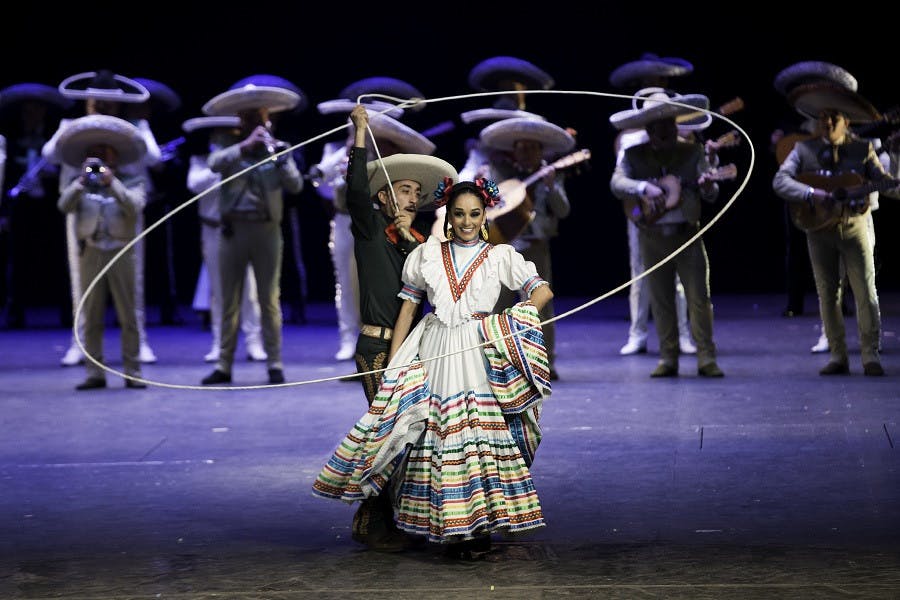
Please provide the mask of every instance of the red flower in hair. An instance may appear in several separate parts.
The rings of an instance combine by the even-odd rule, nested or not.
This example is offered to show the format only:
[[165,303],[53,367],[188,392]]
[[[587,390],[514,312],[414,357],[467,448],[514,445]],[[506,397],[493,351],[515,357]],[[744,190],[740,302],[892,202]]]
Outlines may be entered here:
[[435,208],[439,208],[445,205],[448,201],[450,192],[454,184],[452,178],[445,176],[439,184],[437,188],[434,192],[434,204]]
[[493,207],[499,203],[501,199],[499,187],[497,185],[493,180],[481,177],[474,180],[475,185],[480,191],[483,198],[483,202],[486,207]]

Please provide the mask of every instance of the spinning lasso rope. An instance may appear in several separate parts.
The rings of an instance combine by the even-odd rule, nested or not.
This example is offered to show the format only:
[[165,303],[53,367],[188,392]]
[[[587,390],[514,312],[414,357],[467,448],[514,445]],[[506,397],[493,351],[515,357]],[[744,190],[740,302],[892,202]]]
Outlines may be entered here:
[[[689,105],[665,99],[659,101],[705,113],[729,123],[747,140],[750,153],[749,165],[745,176],[727,202],[697,233],[669,255],[637,276],[602,294],[572,309],[525,330],[509,334],[503,338],[519,335],[537,327],[569,317],[623,290],[656,270],[671,260],[711,228],[730,208],[747,185],[755,163],[755,149],[747,133],[736,123],[724,115]],[[281,156],[350,127],[347,123],[284,149],[228,177],[184,202],[160,218],[122,248],[88,285],[77,304],[74,323],[78,323],[85,299],[92,291],[98,282],[121,256],[167,220],[212,191],[269,161],[277,160]],[[176,389],[203,390],[249,390],[299,386],[358,377],[383,372],[387,368],[303,381],[247,386],[220,386],[175,384],[134,377],[111,368],[97,360],[87,352],[79,336],[77,326],[73,325],[74,340],[86,358],[107,372],[132,380],[155,386]],[[435,103],[487,96],[508,95],[507,91],[495,92],[483,92],[432,99],[404,99],[378,94],[368,94],[357,98],[357,103],[363,98],[382,98],[396,103],[396,108],[405,108],[422,103]],[[531,94],[579,95],[626,99],[642,99],[637,96],[602,92],[553,90],[526,90],[516,93]],[[431,357],[422,358],[407,365],[401,365],[390,368],[398,369],[477,349],[497,341],[492,340],[460,350]],[[370,128],[369,135],[373,142],[378,160],[384,170],[381,156]],[[377,113],[383,114],[393,109],[389,108]]]

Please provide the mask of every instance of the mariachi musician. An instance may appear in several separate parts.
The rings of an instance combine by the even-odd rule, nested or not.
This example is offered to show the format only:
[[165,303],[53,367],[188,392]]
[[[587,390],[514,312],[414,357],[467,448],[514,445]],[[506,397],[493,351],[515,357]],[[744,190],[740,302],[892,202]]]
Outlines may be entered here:
[[788,101],[801,115],[817,118],[817,131],[813,138],[797,142],[781,164],[773,179],[773,188],[776,194],[787,202],[796,220],[804,226],[819,302],[819,308],[830,352],[829,362],[818,372],[822,375],[847,375],[850,371],[844,319],[841,311],[840,266],[842,262],[856,302],[859,343],[864,375],[879,376],[884,374],[879,355],[881,328],[879,302],[875,283],[874,248],[867,223],[870,210],[868,192],[896,188],[899,182],[886,174],[871,141],[857,137],[850,130],[851,123],[868,123],[878,121],[882,116],[873,105],[853,90],[827,82],[816,82],[795,87],[788,96]]
[[[617,112],[610,116],[610,123],[618,130],[645,129],[648,141],[627,147],[616,165],[609,184],[613,195],[627,204],[635,200],[640,203],[642,215],[655,215],[650,224],[645,221],[638,229],[639,249],[645,265],[658,265],[646,278],[659,344],[660,361],[650,377],[678,377],[680,346],[676,309],[675,276],[679,277],[684,287],[691,330],[697,349],[697,374],[702,377],[723,377],[716,360],[716,347],[713,340],[713,308],[710,298],[708,258],[703,240],[699,236],[702,201],[713,203],[719,195],[718,183],[710,174],[710,162],[703,144],[679,138],[677,119],[695,114],[697,109],[708,110],[710,100],[702,94],[673,94],[668,101],[645,102],[638,108]],[[659,180],[670,175],[682,181],[675,205],[671,207],[666,189]],[[660,265],[665,258],[674,257]]]
[[[812,281],[811,270],[805,232],[793,222],[787,203],[783,203],[783,226],[785,246],[785,285],[787,293],[787,303],[781,315],[788,318],[804,315],[805,310],[805,297]],[[773,88],[786,99],[790,92],[798,86],[816,82],[827,82],[857,92],[858,81],[851,73],[839,65],[822,61],[802,61],[791,64],[780,71],[773,80]],[[815,136],[816,119],[802,116],[792,110],[790,114],[779,120],[778,127],[772,132],[770,149],[778,165],[782,163],[797,141],[810,139]],[[811,348],[812,353],[828,352],[828,342],[822,327],[821,336]],[[874,240],[874,222],[871,231]],[[877,200],[871,210],[877,207]]]
[[[511,228],[518,233],[496,241],[509,243],[529,261],[534,263],[540,276],[553,286],[550,242],[558,233],[559,220],[569,216],[570,206],[563,179],[554,169],[546,169],[549,161],[574,148],[576,141],[569,131],[548,121],[519,116],[496,122],[482,130],[479,139],[483,146],[507,152],[511,160],[493,161],[489,162],[490,178],[501,184],[510,180],[527,180],[533,173],[543,170],[547,173],[528,187],[520,207],[505,207],[507,221],[521,217],[517,226]],[[554,367],[555,353],[555,323],[545,323],[555,316],[552,300],[540,312],[548,358],[551,380],[559,379]],[[514,293],[508,291],[500,295],[495,311],[507,308],[520,300]],[[489,227],[494,231],[493,243],[501,227],[495,218]]]

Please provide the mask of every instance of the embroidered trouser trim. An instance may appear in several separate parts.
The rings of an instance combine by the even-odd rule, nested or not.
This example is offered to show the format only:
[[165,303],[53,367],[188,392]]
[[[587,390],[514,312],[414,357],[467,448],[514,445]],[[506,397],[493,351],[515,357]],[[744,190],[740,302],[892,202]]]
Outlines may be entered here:
[[[382,380],[383,369],[387,366],[390,341],[368,336],[360,335],[357,342],[357,351],[355,358],[358,373],[366,373],[360,377],[368,405],[371,406]],[[374,373],[368,373],[370,371],[377,371]]]

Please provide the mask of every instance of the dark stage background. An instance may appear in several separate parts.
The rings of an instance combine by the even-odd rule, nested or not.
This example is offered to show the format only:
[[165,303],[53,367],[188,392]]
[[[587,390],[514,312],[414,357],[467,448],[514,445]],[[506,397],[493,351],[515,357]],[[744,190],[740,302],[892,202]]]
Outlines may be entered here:
[[[161,80],[181,94],[183,106],[175,115],[158,115],[151,124],[160,143],[178,137],[182,120],[199,115],[202,104],[241,78],[254,73],[272,73],[293,81],[305,92],[310,107],[279,125],[279,136],[295,144],[342,124],[340,117],[317,114],[316,103],[333,98],[348,82],[377,75],[406,79],[431,99],[472,93],[466,78],[473,65],[490,56],[511,55],[533,62],[556,78],[556,90],[612,92],[607,76],[617,66],[646,52],[686,58],[696,66],[693,74],[676,81],[678,92],[708,94],[714,109],[739,96],[746,107],[730,117],[749,134],[757,153],[747,188],[705,238],[710,257],[712,293],[779,292],[784,289],[782,204],[770,190],[775,163],[767,148],[771,130],[791,114],[784,100],[771,86],[776,72],[798,60],[824,60],[842,65],[860,80],[859,91],[884,112],[897,104],[896,85],[878,62],[877,37],[852,29],[855,16],[844,19],[832,12],[762,15],[754,5],[727,6],[678,3],[658,10],[645,3],[597,3],[583,9],[556,3],[534,10],[505,2],[502,10],[483,3],[248,3],[229,9],[218,3],[147,3],[128,5],[99,2],[50,7],[40,3],[13,6],[3,26],[1,86],[30,80],[55,85],[73,73],[108,68],[123,75]],[[573,209],[554,244],[555,291],[566,296],[597,296],[628,280],[627,242],[621,206],[609,193],[615,131],[608,123],[610,113],[630,107],[630,101],[585,95],[529,95],[527,108],[578,132],[578,147],[592,150],[592,160],[570,176],[568,186]],[[333,275],[327,246],[328,215],[310,186],[295,200],[311,302],[333,297]],[[479,129],[458,123],[459,112],[489,105],[491,98],[433,103],[404,120],[420,130],[453,120],[457,129],[434,138],[438,155],[462,167],[464,141]],[[173,217],[178,300],[190,303],[200,261],[196,208],[190,207]],[[900,289],[897,236],[892,233],[900,218],[900,202],[885,197],[876,215],[878,284],[883,291]],[[738,165],[740,180],[723,183],[717,209],[723,206],[751,167],[747,141],[721,157]],[[64,256],[47,256],[51,236],[64,236],[61,230],[38,232],[34,274],[41,281],[51,262],[64,262]],[[323,139],[303,148],[307,165],[319,161]],[[164,246],[152,233],[147,242],[150,262],[159,260]],[[148,300],[152,303],[165,283],[148,271]],[[708,133],[712,137],[730,130],[728,123],[716,122]],[[173,207],[191,197],[185,189],[169,202]],[[295,293],[296,283],[285,280],[285,296]],[[150,207],[148,224],[165,211]],[[291,259],[286,257],[285,278],[293,277]],[[184,181],[175,164],[169,176]],[[35,286],[33,303],[44,293]]]

